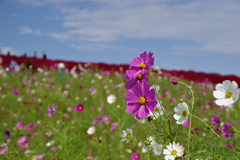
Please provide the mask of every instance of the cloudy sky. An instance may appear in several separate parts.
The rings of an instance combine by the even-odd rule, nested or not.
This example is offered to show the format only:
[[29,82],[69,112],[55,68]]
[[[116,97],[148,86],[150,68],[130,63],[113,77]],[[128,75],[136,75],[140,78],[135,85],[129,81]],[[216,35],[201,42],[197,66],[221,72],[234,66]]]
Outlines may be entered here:
[[240,0],[139,0],[30,0],[0,0],[0,34],[1,52],[5,54],[9,51],[14,54],[22,55],[26,52],[28,56],[32,56],[34,51],[37,51],[39,57],[42,57],[42,52],[46,51],[48,58],[88,62],[100,62],[122,64],[129,64],[132,59],[145,51],[154,53],[155,61],[155,65],[163,69],[172,70],[188,70],[201,71],[209,73],[219,73],[223,75],[234,74],[240,76]]

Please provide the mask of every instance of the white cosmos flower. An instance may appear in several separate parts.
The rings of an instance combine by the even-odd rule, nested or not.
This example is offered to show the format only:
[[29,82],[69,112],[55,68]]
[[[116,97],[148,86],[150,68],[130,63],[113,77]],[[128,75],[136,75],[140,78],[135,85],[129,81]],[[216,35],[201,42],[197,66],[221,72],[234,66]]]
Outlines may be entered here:
[[239,95],[240,89],[238,89],[238,84],[234,81],[225,80],[221,85],[221,83],[217,84],[215,88],[216,90],[217,91],[213,91],[213,95],[217,100],[215,102],[217,105],[222,106],[222,105],[227,106],[234,103],[239,99]]
[[181,102],[183,103],[179,103],[177,107],[174,108],[174,111],[177,113],[173,115],[174,119],[178,121],[175,123],[179,124],[182,124],[188,120],[189,113],[188,106],[185,102]]
[[112,94],[111,94],[107,97],[107,101],[110,105],[111,104],[116,101],[116,96]]
[[127,128],[125,132],[125,130],[122,131],[121,139],[122,137],[121,141],[126,141],[127,144],[130,140],[131,140],[133,136],[132,133],[132,129]]
[[149,88],[152,89],[154,89],[154,91],[156,87],[156,94],[160,89],[160,86],[158,85],[153,85]]
[[165,160],[175,160],[176,157],[182,157],[184,153],[184,148],[181,144],[180,146],[178,141],[178,143],[175,143],[173,140],[173,144],[169,143],[169,145],[166,145],[167,149],[164,149],[163,154],[167,155],[165,156]]
[[88,128],[87,132],[89,135],[94,134],[96,130],[94,126],[92,126]]
[[160,103],[157,99],[158,103],[154,109],[154,112],[151,112],[150,110],[149,114],[155,121],[157,117],[158,119],[159,116],[164,114],[163,110],[161,109],[164,109],[161,104],[162,104],[161,100]]
[[155,155],[161,155],[163,147],[161,144],[156,144],[154,145],[153,146],[153,151]]

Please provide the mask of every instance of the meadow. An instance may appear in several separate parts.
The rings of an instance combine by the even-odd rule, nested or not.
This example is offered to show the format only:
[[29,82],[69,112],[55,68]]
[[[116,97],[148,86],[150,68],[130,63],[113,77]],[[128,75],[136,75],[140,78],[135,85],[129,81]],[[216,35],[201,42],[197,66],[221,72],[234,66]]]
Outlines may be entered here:
[[[126,73],[120,66],[118,71],[111,72],[94,68],[87,64],[85,70],[71,76],[68,71],[61,71],[55,66],[39,68],[34,74],[31,69],[23,70],[19,72],[14,72],[8,71],[4,77],[3,73],[0,77],[0,150],[0,159],[7,160],[15,159],[18,160],[49,159],[72,160],[94,159],[105,160],[131,159],[136,160],[140,159],[145,160],[162,160],[167,155],[163,153],[169,143],[178,142],[184,149],[184,154],[175,159],[239,159],[240,144],[238,140],[239,136],[237,132],[240,131],[239,125],[240,121],[239,115],[240,107],[239,100],[233,104],[228,106],[220,106],[215,103],[216,98],[212,95],[216,85],[207,81],[200,82],[190,81],[183,78],[163,75],[161,70],[154,70],[150,69],[146,75],[149,79],[148,83],[153,87],[160,106],[164,108],[163,111],[155,110],[153,115],[138,119],[126,111],[127,107],[126,95],[129,91],[125,86],[128,81],[124,77]],[[182,124],[176,124],[177,120],[173,117],[175,108],[178,104],[184,102],[190,106],[194,103],[194,107],[188,107],[192,110],[189,113],[188,120]],[[232,124],[234,129],[231,132],[232,136],[229,140],[223,134],[222,128],[226,124]],[[132,134],[129,140],[123,132],[128,130],[132,129]],[[176,82],[172,81],[174,79],[178,80]],[[125,135],[127,139],[123,141]],[[159,91],[156,86],[159,86]]]

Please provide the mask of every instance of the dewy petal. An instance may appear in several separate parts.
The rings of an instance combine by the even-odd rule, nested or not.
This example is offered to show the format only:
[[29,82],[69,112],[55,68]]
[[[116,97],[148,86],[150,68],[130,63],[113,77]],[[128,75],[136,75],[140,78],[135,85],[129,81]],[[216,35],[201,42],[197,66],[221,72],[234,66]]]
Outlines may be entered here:
[[141,106],[138,112],[138,117],[141,118],[145,118],[149,115],[149,111],[145,105],[141,105]]
[[213,91],[213,96],[218,99],[221,99],[226,97],[226,93],[221,91]]

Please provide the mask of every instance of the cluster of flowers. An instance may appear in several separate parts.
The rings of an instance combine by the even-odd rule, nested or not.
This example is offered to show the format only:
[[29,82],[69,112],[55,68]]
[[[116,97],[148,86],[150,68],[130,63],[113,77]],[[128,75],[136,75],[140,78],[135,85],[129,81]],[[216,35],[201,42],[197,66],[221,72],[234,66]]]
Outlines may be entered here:
[[[162,112],[157,116],[160,116],[164,114],[164,110],[160,104],[160,102],[154,99],[156,94],[155,89],[150,87],[149,83],[148,85],[149,78],[145,76],[147,75],[147,71],[154,63],[153,53],[149,52],[148,55],[146,51],[139,56],[141,57],[136,57],[131,61],[131,65],[127,71],[124,77],[128,81],[126,84],[126,88],[128,91],[125,95],[125,99],[127,102],[127,106],[126,110],[129,114],[133,113],[133,116],[138,119],[155,116],[155,109]],[[238,84],[234,81],[225,80],[222,84],[216,84],[216,91],[213,92],[213,96],[217,99],[214,103],[220,106],[230,106],[234,103],[239,99],[239,95],[240,89],[238,89]],[[185,123],[189,123],[188,118],[190,114],[192,114],[189,110],[188,104],[184,102],[180,102],[174,109],[175,114],[173,116],[177,124],[185,125]],[[166,146],[168,148],[163,150],[163,154],[165,154],[165,160],[172,159],[174,160],[177,157],[182,157],[184,154],[184,147],[173,141],[173,142]],[[222,127],[223,136],[230,140],[233,137],[235,132],[236,132],[231,124],[227,123]],[[127,143],[132,139],[132,129],[123,130],[121,137],[121,140]],[[220,122],[219,117],[215,116],[212,119],[213,124],[219,126]],[[217,127],[214,131],[219,135],[221,132]],[[172,81],[173,85],[178,83],[176,79],[173,79]],[[235,144],[230,144],[226,147],[232,147]],[[189,90],[191,88],[188,86]],[[158,107],[155,106],[158,105]]]

